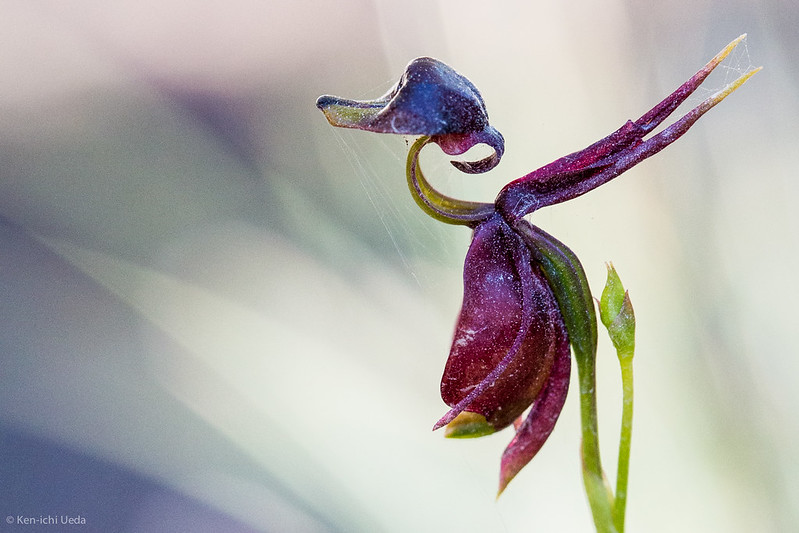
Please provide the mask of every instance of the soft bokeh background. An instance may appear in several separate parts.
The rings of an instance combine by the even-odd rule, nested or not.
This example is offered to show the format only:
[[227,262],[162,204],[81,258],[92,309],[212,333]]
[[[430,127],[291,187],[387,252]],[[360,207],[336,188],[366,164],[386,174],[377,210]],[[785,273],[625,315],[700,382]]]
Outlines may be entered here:
[[[750,36],[691,105],[753,65],[766,68],[663,153],[588,196],[534,214],[534,221],[569,245],[580,255],[596,292],[604,282],[604,262],[612,259],[631,293],[639,320],[635,422],[628,514],[628,531],[792,531],[799,518],[797,313],[799,161],[799,8],[795,0],[506,2],[341,0],[336,2],[140,0],[136,2],[2,0],[0,12],[0,516],[80,515],[87,522],[69,531],[466,532],[589,531],[593,528],[580,481],[578,405],[573,393],[551,440],[498,501],[494,500],[500,455],[510,432],[475,441],[448,441],[429,429],[445,410],[437,390],[460,300],[460,268],[469,238],[467,230],[439,225],[416,209],[402,182],[406,139],[330,129],[313,103],[323,92],[370,99],[386,91],[412,57],[431,54],[453,65],[482,89],[493,123],[508,139],[504,163],[486,176],[461,176],[432,147],[423,164],[432,180],[451,194],[489,201],[507,181],[598,139],[655,104],[741,32]],[[608,341],[600,345],[600,419],[605,466],[613,478],[620,407],[618,368]],[[0,524],[1,531],[37,531],[37,527]]]

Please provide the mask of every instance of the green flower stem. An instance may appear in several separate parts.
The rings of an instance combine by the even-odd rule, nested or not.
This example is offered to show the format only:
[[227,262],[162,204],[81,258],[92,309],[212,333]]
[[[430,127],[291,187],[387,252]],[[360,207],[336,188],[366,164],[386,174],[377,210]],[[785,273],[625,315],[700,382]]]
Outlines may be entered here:
[[582,444],[581,448],[584,484],[597,531],[601,533],[616,533],[612,519],[613,497],[606,483],[601,464],[599,448],[596,391],[596,372],[597,324],[594,304],[583,268],[575,254],[565,245],[542,230],[521,219],[515,224],[515,228],[532,246],[533,253],[552,289],[565,321],[578,369],[582,434]]
[[633,414],[633,350],[629,349],[626,353],[618,352],[621,369],[623,388],[623,407],[620,437],[616,490],[613,511],[613,520],[618,533],[623,533],[626,507],[629,466]]
[[626,292],[616,271],[612,264],[608,264],[607,282],[599,302],[600,316],[616,349],[621,369],[623,388],[623,407],[619,449],[616,494],[613,504],[613,521],[618,533],[623,533],[624,527],[627,493],[633,412],[633,360],[635,341],[635,319],[634,312],[628,292]]
[[612,514],[613,496],[607,484],[601,467],[597,427],[596,397],[594,392],[585,390],[589,383],[595,384],[595,369],[582,370],[578,364],[578,372],[581,391],[580,404],[581,408],[582,441],[583,479],[586,492],[596,528],[598,533],[617,533],[612,520]]
[[613,496],[608,487],[601,465],[599,446],[596,395],[596,377],[594,361],[581,365],[578,359],[578,375],[580,387],[580,403],[582,434],[582,444],[581,448],[583,465],[583,479],[586,492],[592,512],[596,528],[599,533],[617,533],[612,520],[612,508]]
[[446,223],[460,225],[473,225],[489,217],[494,211],[493,204],[459,200],[442,194],[430,185],[424,176],[419,165],[419,154],[422,148],[432,139],[428,136],[423,136],[416,140],[409,150],[406,166],[406,176],[410,191],[417,205],[427,214],[433,218]]

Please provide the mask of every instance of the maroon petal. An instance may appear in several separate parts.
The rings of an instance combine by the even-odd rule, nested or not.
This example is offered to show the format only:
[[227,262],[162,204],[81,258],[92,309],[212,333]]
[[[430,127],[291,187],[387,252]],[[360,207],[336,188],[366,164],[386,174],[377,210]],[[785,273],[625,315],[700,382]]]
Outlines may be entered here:
[[496,431],[507,426],[531,404],[545,384],[555,357],[565,338],[563,322],[556,302],[542,274],[531,266],[530,252],[524,243],[500,216],[496,215],[476,227],[464,268],[464,299],[451,350],[441,382],[442,399],[453,408],[436,425],[435,429],[449,423],[462,411],[481,414]]
[[742,36],[731,43],[699,71],[653,108],[635,121],[629,121],[615,132],[584,149],[568,155],[538,169],[508,184],[499,194],[496,201],[497,208],[509,220],[516,220],[539,208],[568,200],[583,194],[607,182],[643,160],[657,153],[686,132],[701,116],[749,78],[756,70],[742,76],[723,90],[707,99],[662,132],[646,140],[643,138],[659,125],[696,90],[707,77],[741,40]]
[[516,434],[503,453],[500,472],[499,495],[507,485],[524,466],[532,460],[552,432],[566,399],[570,378],[570,352],[568,340],[563,330],[558,352],[547,383],[535,401],[528,415],[522,424],[517,429]]

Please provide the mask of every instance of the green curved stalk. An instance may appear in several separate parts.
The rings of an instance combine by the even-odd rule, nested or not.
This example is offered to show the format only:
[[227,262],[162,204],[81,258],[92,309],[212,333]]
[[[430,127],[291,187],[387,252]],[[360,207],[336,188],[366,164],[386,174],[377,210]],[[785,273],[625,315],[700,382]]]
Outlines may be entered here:
[[607,486],[602,468],[599,449],[596,392],[596,372],[597,324],[593,301],[585,273],[578,258],[567,246],[542,230],[521,219],[514,226],[532,246],[533,253],[552,289],[564,319],[577,363],[580,393],[580,410],[581,414],[583,475],[585,488],[597,530],[601,533],[615,533],[612,517],[613,498]]
[[414,200],[425,213],[438,220],[449,224],[473,226],[477,223],[489,217],[494,211],[493,204],[459,200],[442,194],[430,185],[422,173],[418,160],[421,149],[430,141],[430,137],[424,136],[416,140],[409,150],[406,166],[406,175],[409,188]]

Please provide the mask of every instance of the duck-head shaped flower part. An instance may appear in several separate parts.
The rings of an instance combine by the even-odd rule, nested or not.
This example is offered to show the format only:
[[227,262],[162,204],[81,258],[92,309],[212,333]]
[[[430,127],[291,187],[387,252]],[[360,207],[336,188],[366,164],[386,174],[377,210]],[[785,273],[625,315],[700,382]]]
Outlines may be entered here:
[[[506,185],[493,203],[469,202],[445,196],[430,185],[419,167],[419,153],[427,143],[437,143],[446,154],[459,155],[480,142],[493,147],[494,155],[474,163],[452,162],[460,170],[474,174],[494,168],[501,158],[504,144],[502,136],[489,124],[484,100],[473,84],[445,64],[427,57],[411,61],[396,88],[374,101],[354,101],[322,95],[316,103],[332,125],[383,133],[413,134],[422,136],[410,147],[405,174],[414,199],[425,212],[443,222],[468,226],[473,229],[473,238],[465,259],[463,303],[441,384],[442,399],[451,409],[435,424],[434,430],[445,426],[448,437],[476,437],[493,433],[513,424],[516,432],[502,457],[499,492],[532,459],[552,431],[566,399],[570,375],[570,345],[574,352],[580,375],[581,409],[595,409],[593,397],[597,327],[593,301],[581,263],[569,248],[523,218],[539,208],[577,197],[612,179],[679,138],[705,113],[747,80],[756,70],[745,74],[657,134],[645,138],[686,99],[744,36],[733,42],[668,97],[636,121],[628,121],[614,133],[584,149],[557,160]],[[583,448],[592,447],[589,434],[584,433]]]
[[460,170],[469,173],[477,173],[489,170],[498,164],[504,150],[504,139],[498,131],[489,125],[484,101],[478,90],[470,81],[442,62],[428,57],[421,57],[410,62],[398,83],[387,93],[378,99],[367,101],[347,100],[332,96],[322,96],[317,101],[317,105],[324,113],[329,122],[334,126],[359,129],[379,133],[391,133],[407,135],[427,135],[448,155],[460,155],[479,143],[484,143],[494,148],[494,154],[480,161],[470,163],[458,161],[451,162]]

